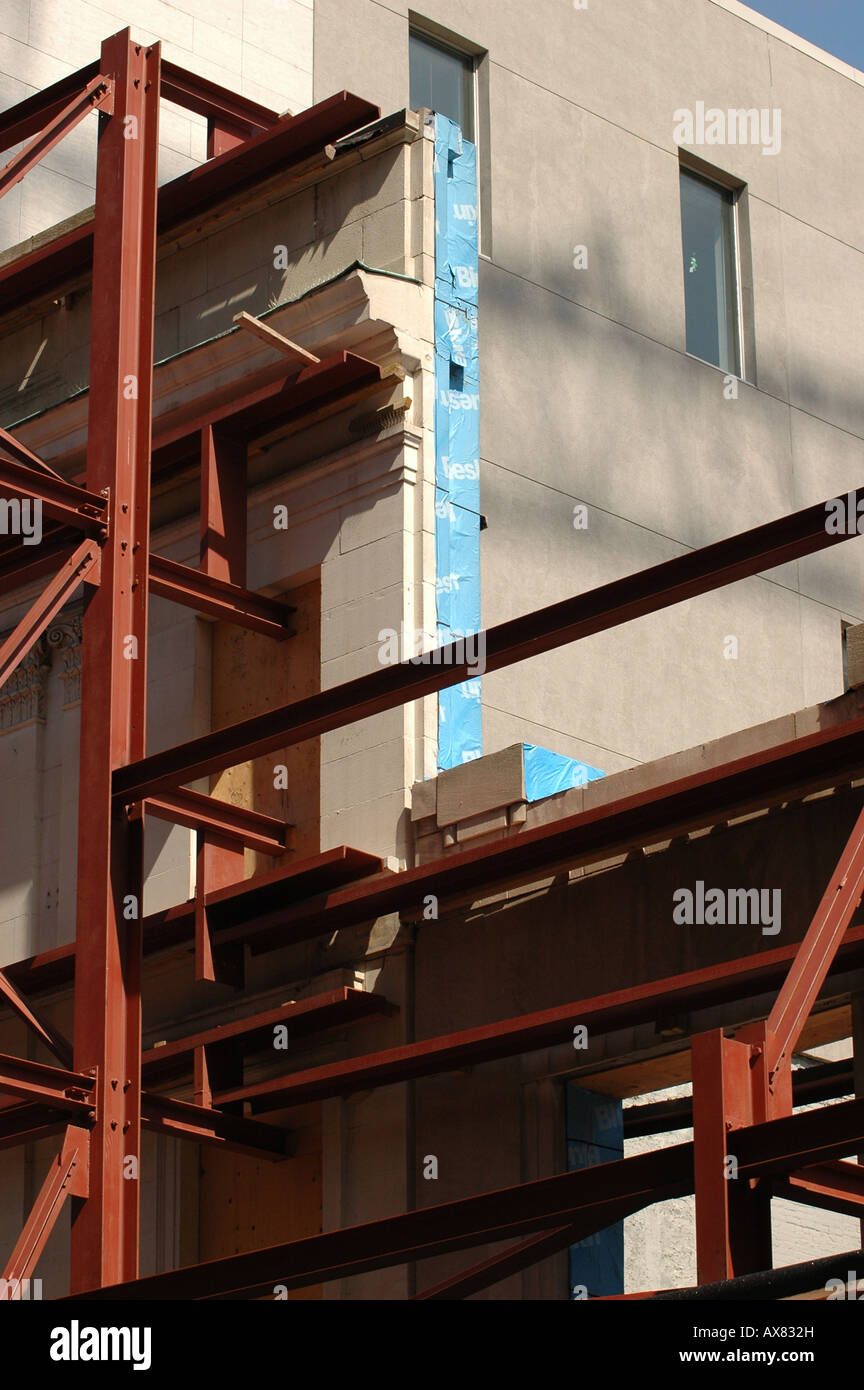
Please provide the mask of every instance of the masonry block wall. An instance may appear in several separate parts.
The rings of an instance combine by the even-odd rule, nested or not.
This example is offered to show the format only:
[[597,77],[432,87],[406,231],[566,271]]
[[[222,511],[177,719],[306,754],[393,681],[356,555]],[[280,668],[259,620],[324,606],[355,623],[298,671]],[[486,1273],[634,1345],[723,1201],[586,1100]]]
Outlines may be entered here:
[[[378,362],[390,376],[378,396],[288,427],[250,452],[247,520],[249,585],[298,603],[297,637],[281,644],[252,643],[158,597],[151,602],[148,747],[153,752],[274,704],[379,668],[381,630],[434,630],[434,474],[431,434],[433,374],[432,288],[420,278],[430,270],[432,144],[418,118],[409,115],[359,155],[348,150],[298,188],[277,176],[161,249],[157,272],[157,330],[167,354],[158,360],[153,381],[156,420],[220,386],[279,363],[281,355],[232,325],[238,309],[267,314],[273,327],[322,354],[347,348]],[[80,606],[56,624],[7,688],[0,706],[0,764],[23,812],[0,846],[0,951],[4,964],[69,940],[74,935]],[[434,699],[385,714],[301,748],[224,774],[217,792],[293,822],[293,854],[306,854],[346,843],[406,863],[410,853],[408,805],[412,783],[435,769]],[[6,416],[19,438],[66,472],[83,467],[88,393],[74,390],[67,348],[75,343],[82,367],[89,352],[89,296],[85,291],[64,308],[9,326],[6,380],[12,382],[19,351],[41,334],[58,375],[50,383],[30,381]],[[194,889],[194,838],[188,830],[147,818],[145,909],[149,913],[188,899]],[[198,482],[194,464],[158,490],[153,507],[153,553],[194,566],[198,555]],[[274,804],[274,767],[285,761],[292,783],[284,808]],[[22,591],[2,614],[2,626],[12,628],[34,595]],[[399,409],[380,427],[375,410],[394,401]],[[360,256],[380,258],[371,270],[359,269]],[[266,867],[247,854],[246,873]],[[278,508],[287,513],[284,527],[274,525]]]
[[[864,462],[864,415],[857,381],[863,345],[857,305],[864,291],[864,191],[849,184],[864,127],[864,76],[732,0],[605,0],[577,9],[564,0],[537,0],[528,18],[521,0],[316,1],[315,97],[342,86],[362,89],[386,110],[405,103],[409,90],[409,27],[421,20],[485,56],[480,59],[479,166],[488,195],[480,271],[481,509],[489,521],[481,539],[484,625],[497,623],[844,492],[860,483]],[[553,748],[609,772],[647,761],[843,692],[841,621],[857,621],[863,607],[862,544],[851,544],[488,677],[483,684],[485,754],[524,740]],[[687,355],[675,110],[707,106],[781,111],[781,152],[765,156],[759,146],[693,146],[693,153],[746,184],[752,265],[754,355],[735,401],[724,397],[724,373]],[[574,530],[574,506],[588,507],[588,529]],[[737,637],[738,659],[725,659],[724,640]],[[587,266],[575,268],[579,246],[587,249]]]
[[[312,103],[313,0],[133,0],[5,0],[0,10],[0,109],[11,106],[97,58],[102,40],[129,24],[141,43],[161,41],[163,58],[279,112],[298,112]],[[33,173],[0,202],[0,250],[27,240],[93,203],[96,123],[89,118],[51,152]],[[202,118],[164,103],[160,116],[160,181],[171,179],[206,159],[206,123]]]

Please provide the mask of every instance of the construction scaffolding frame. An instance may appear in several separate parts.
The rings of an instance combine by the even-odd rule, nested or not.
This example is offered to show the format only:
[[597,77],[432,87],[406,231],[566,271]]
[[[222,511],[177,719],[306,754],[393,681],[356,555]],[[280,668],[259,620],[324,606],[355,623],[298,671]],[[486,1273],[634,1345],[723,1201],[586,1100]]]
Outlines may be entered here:
[[[237,951],[302,941],[393,912],[415,920],[429,892],[450,906],[852,780],[864,774],[864,717],[440,861],[392,874],[378,857],[343,847],[244,881],[242,847],[279,856],[287,843],[284,823],[186,788],[195,779],[461,683],[475,658],[457,641],[435,663],[395,665],[153,755],[145,753],[148,601],[151,593],[282,641],[291,635],[291,608],[245,588],[246,435],[268,410],[273,419],[381,380],[378,366],[352,354],[287,353],[277,374],[205,397],[195,413],[152,419],[156,237],[195,207],[213,206],[231,188],[315,160],[324,146],[376,118],[378,109],[344,92],[296,117],[283,117],[177,68],[124,31],[105,41],[99,60],[0,116],[0,149],[25,143],[0,174],[0,197],[92,110],[100,121],[94,218],[0,269],[0,313],[27,301],[29,278],[38,264],[41,289],[92,269],[91,363],[85,476],[65,479],[5,431],[0,431],[0,485],[10,497],[39,499],[54,524],[38,561],[20,545],[0,553],[0,594],[52,576],[0,651],[0,686],[80,584],[84,586],[78,885],[75,944],[0,971],[0,998],[56,1058],[57,1066],[0,1055],[0,1148],[59,1134],[59,1149],[4,1272],[10,1291],[31,1276],[67,1197],[72,1201],[71,1298],[215,1299],[272,1296],[275,1283],[291,1289],[513,1238],[514,1246],[415,1296],[422,1299],[465,1298],[659,1200],[695,1192],[699,1284],[708,1285],[771,1269],[770,1200],[776,1194],[864,1216],[864,1167],[842,1160],[864,1147],[864,1098],[794,1115],[791,1061],[796,1042],[830,972],[864,964],[864,927],[849,927],[864,890],[864,812],[859,816],[803,942],[619,992],[246,1085],[242,1057],[276,1021],[310,1032],[389,1010],[385,999],[350,989],[336,990],[142,1053],[141,994],[143,956],[179,941],[194,941],[195,979],[237,979]],[[142,1279],[137,1268],[141,1128],[277,1160],[289,1150],[290,1134],[252,1116],[561,1043],[580,1022],[597,1034],[658,1017],[658,1011],[728,1003],[776,989],[769,1017],[729,1035],[717,1027],[692,1038],[694,1142]],[[495,627],[484,634],[487,670],[494,671],[847,540],[826,531],[823,503]],[[160,452],[190,438],[201,453],[201,567],[189,568],[150,554],[150,483]],[[195,899],[144,919],[141,911],[143,822],[148,813],[193,828],[199,838]],[[208,118],[208,161],[191,175],[157,188],[158,117],[160,96]],[[74,1032],[69,1040],[41,1017],[32,998],[46,982],[68,982],[74,973]],[[192,1104],[147,1088],[192,1071]],[[725,1169],[732,1131],[739,1179],[731,1184]]]

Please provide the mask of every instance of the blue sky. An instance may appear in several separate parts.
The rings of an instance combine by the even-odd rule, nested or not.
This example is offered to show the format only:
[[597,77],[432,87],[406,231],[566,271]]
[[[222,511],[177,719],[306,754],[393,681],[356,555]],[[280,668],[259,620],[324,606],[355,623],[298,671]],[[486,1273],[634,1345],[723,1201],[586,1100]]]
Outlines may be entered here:
[[864,7],[859,0],[744,0],[750,7],[859,69],[864,69]]

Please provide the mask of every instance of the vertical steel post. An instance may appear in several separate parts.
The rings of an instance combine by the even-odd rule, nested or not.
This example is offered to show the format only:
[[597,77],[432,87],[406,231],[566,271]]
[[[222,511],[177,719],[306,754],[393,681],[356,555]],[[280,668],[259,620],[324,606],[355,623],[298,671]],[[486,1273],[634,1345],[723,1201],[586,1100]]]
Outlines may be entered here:
[[[247,502],[247,456],[246,443],[209,424],[201,432],[200,549],[200,569],[209,576],[246,587]],[[195,936],[195,979],[221,982],[241,986],[243,981],[243,948],[239,943],[213,953],[205,903],[206,893],[242,880],[244,871],[244,850],[211,832],[199,832],[197,839]]]
[[749,1045],[726,1037],[720,1028],[692,1036],[692,1056],[697,1272],[699,1284],[715,1283],[738,1275],[772,1267],[770,1201],[749,1179],[737,1175],[734,1130],[754,1124],[754,1099],[751,1074],[753,1051]]
[[109,497],[110,531],[102,555],[102,583],[88,603],[83,620],[74,1058],[77,1069],[95,1073],[97,1114],[90,1149],[90,1194],[75,1215],[72,1231],[71,1276],[72,1292],[134,1278],[137,1272],[139,1211],[142,903],[141,815],[111,814],[111,771],[144,755],[149,537],[149,462],[151,425],[160,50],[132,43],[128,29],[102,43],[102,71],[115,80],[113,111],[100,117],[93,266],[86,486]]

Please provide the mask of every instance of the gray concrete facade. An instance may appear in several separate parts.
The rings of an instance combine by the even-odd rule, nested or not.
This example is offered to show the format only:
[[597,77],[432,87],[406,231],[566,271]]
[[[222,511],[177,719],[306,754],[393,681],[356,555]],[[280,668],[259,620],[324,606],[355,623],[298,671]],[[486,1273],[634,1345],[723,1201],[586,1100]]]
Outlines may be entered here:
[[[850,177],[864,127],[864,76],[731,0],[592,0],[582,9],[560,0],[540,0],[529,9],[514,0],[428,0],[413,8],[404,0],[315,0],[315,96],[346,85],[391,108],[408,99],[408,34],[412,22],[439,27],[480,57],[480,166],[488,191],[480,292],[481,394],[481,507],[490,524],[481,539],[484,624],[493,624],[856,487],[862,473],[864,418],[858,386],[864,343],[856,306],[864,290],[862,190]],[[612,772],[842,693],[842,625],[862,611],[862,547],[856,544],[777,571],[487,679],[483,691],[485,754],[525,738]],[[720,370],[686,355],[676,110],[701,103],[708,108],[781,111],[783,139],[777,155],[752,145],[693,145],[692,153],[745,186],[753,290],[744,307],[754,350],[733,400]],[[588,529],[574,530],[574,506],[588,506]],[[587,268],[573,268],[579,246],[587,251]],[[727,658],[729,636],[737,638],[737,658]]]

